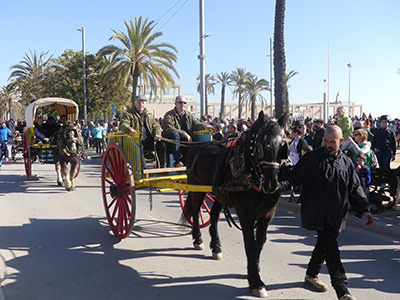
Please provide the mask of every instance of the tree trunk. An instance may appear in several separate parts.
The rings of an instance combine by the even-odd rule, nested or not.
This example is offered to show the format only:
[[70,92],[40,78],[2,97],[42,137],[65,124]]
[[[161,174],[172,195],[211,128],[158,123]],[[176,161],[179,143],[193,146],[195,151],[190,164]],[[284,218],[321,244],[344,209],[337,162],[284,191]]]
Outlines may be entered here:
[[286,113],[284,121],[285,126],[287,126],[288,116],[289,103],[287,91],[287,87],[285,75],[286,71],[285,47],[284,40],[284,29],[285,7],[285,0],[276,0],[275,14],[274,37],[274,64],[275,92],[275,96],[276,118],[278,119]]
[[240,120],[242,116],[242,96],[240,92],[238,96],[239,97],[238,100],[238,120]]
[[140,72],[138,67],[136,65],[135,68],[132,74],[132,93],[131,104],[133,108],[134,106],[135,99],[137,94],[135,93],[137,92],[138,80],[140,76]]
[[205,100],[205,115],[208,115],[208,94],[209,93],[205,92],[205,98],[204,96]]
[[225,95],[225,85],[222,85],[221,94],[221,100],[220,115],[219,117],[221,121],[224,117],[224,111]]
[[256,114],[255,109],[256,111],[256,96],[254,95],[252,95],[250,99],[251,105],[251,121],[255,120]]

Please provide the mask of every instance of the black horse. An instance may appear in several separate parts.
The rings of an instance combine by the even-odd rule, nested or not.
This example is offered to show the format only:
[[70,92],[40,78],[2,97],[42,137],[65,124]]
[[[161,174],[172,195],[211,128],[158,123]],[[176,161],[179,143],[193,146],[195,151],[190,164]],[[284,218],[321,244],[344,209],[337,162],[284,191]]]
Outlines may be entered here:
[[[217,224],[221,210],[227,206],[235,208],[242,230],[247,258],[248,280],[251,292],[258,297],[267,297],[267,292],[265,286],[259,275],[259,264],[260,254],[266,239],[266,231],[275,214],[276,206],[280,196],[278,189],[278,176],[281,160],[286,159],[288,155],[288,146],[281,136],[283,117],[277,122],[273,121],[261,111],[257,120],[243,136],[236,140],[230,148],[222,148],[220,144],[214,143],[194,147],[189,150],[187,160],[187,175],[189,184],[213,185],[216,200],[211,210],[211,224],[209,230],[211,237],[210,247],[214,259],[222,259],[221,245],[217,228]],[[188,217],[193,217],[192,235],[194,247],[198,249],[204,249],[200,231],[198,216],[205,194],[200,192],[189,192],[182,220]]]
[[74,178],[77,171],[77,166],[79,163],[83,153],[84,147],[83,139],[80,133],[71,121],[67,121],[66,124],[61,127],[60,130],[53,134],[51,138],[51,144],[58,146],[53,151],[56,173],[57,171],[57,182],[60,187],[64,184],[67,191],[71,191],[75,190]]

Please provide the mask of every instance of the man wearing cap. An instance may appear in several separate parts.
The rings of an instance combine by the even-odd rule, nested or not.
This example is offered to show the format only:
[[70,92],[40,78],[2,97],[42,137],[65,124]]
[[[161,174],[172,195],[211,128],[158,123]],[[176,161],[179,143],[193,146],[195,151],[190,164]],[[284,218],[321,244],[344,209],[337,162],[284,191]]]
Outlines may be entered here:
[[390,161],[395,161],[396,149],[396,139],[394,131],[389,128],[389,124],[390,118],[388,115],[382,115],[379,120],[381,127],[377,129],[374,133],[374,137],[372,143],[372,148],[375,152],[379,163],[379,168],[390,169]]
[[322,146],[324,134],[325,132],[324,121],[321,119],[316,119],[314,123],[314,127],[315,133],[313,139],[313,148],[315,149]]
[[[160,141],[161,135],[161,128],[154,118],[152,114],[148,111],[146,107],[147,100],[146,96],[138,95],[135,99],[134,107],[129,109],[123,116],[121,122],[121,131],[128,134],[133,136],[136,131],[141,132],[142,136],[142,146],[144,150],[154,151],[154,143],[156,150],[158,156],[157,167],[164,167],[166,160],[166,147],[164,143]],[[143,159],[144,162],[144,156]]]
[[[181,140],[191,142],[193,139],[194,130],[195,131],[207,129],[212,129],[212,125],[207,125],[196,119],[190,112],[186,110],[187,101],[184,96],[177,96],[175,100],[175,108],[167,112],[166,113],[163,119],[163,126],[162,124],[163,131],[162,135],[167,138],[171,139],[175,141],[180,142]],[[184,165],[185,157],[185,150],[184,153],[181,152],[182,148],[178,144],[171,144],[172,152],[175,161],[174,166],[176,167],[180,167]]]

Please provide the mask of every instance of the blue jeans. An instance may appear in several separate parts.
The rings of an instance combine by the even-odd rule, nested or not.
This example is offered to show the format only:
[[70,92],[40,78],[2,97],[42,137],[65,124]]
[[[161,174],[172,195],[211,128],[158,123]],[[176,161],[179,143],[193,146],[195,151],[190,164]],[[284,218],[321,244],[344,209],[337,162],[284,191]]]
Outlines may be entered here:
[[[180,145],[174,144],[171,143],[170,145],[173,157],[175,161],[181,161],[183,157],[183,156],[180,150]],[[175,131],[174,131],[169,134],[168,138],[175,141],[180,142],[181,139],[179,133]]]
[[379,166],[379,168],[388,169],[390,169],[390,163],[392,154],[393,153],[389,150],[382,151],[378,149],[375,149],[375,151],[377,158]]

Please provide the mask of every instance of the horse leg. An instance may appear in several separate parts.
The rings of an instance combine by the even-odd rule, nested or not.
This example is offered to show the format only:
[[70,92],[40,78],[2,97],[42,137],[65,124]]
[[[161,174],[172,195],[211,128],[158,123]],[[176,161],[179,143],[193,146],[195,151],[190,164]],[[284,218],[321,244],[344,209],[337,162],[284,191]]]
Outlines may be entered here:
[[257,257],[256,256],[257,261],[257,266],[259,266],[260,255],[264,245],[267,240],[267,230],[275,214],[276,210],[276,206],[275,206],[267,213],[266,217],[261,219],[257,221],[256,228],[256,241],[257,253],[256,251]]
[[204,246],[203,241],[201,236],[199,220],[199,211],[205,195],[205,193],[193,192],[189,192],[187,201],[189,201],[190,207],[191,210],[190,215],[191,216],[193,220],[192,231],[192,235],[194,248],[198,250],[203,250]]
[[61,172],[61,168],[60,161],[56,160],[58,161],[55,161],[55,168],[57,175],[57,184],[58,186],[62,186],[63,185],[63,181]]
[[217,260],[221,260],[222,258],[222,252],[220,240],[218,230],[218,222],[221,210],[222,210],[222,205],[217,201],[215,201],[212,207],[210,214],[211,225],[210,226],[209,231],[211,238],[210,247],[212,251],[212,257]]
[[61,163],[61,168],[63,177],[64,185],[67,191],[70,191],[71,186],[71,182],[69,176],[69,172],[67,164],[67,162],[63,161]]
[[74,191],[76,189],[75,186],[74,180],[75,176],[76,167],[77,163],[77,161],[73,160],[71,163],[69,172],[69,176],[71,184],[71,186],[69,190],[70,191]]
[[248,209],[242,206],[237,205],[238,200],[235,205],[236,211],[240,221],[245,246],[245,250],[247,258],[247,266],[249,287],[253,295],[264,298],[268,295],[266,290],[265,285],[261,279],[259,273],[259,257],[258,250],[259,246],[257,245],[254,233],[254,229],[255,221],[254,215]]

